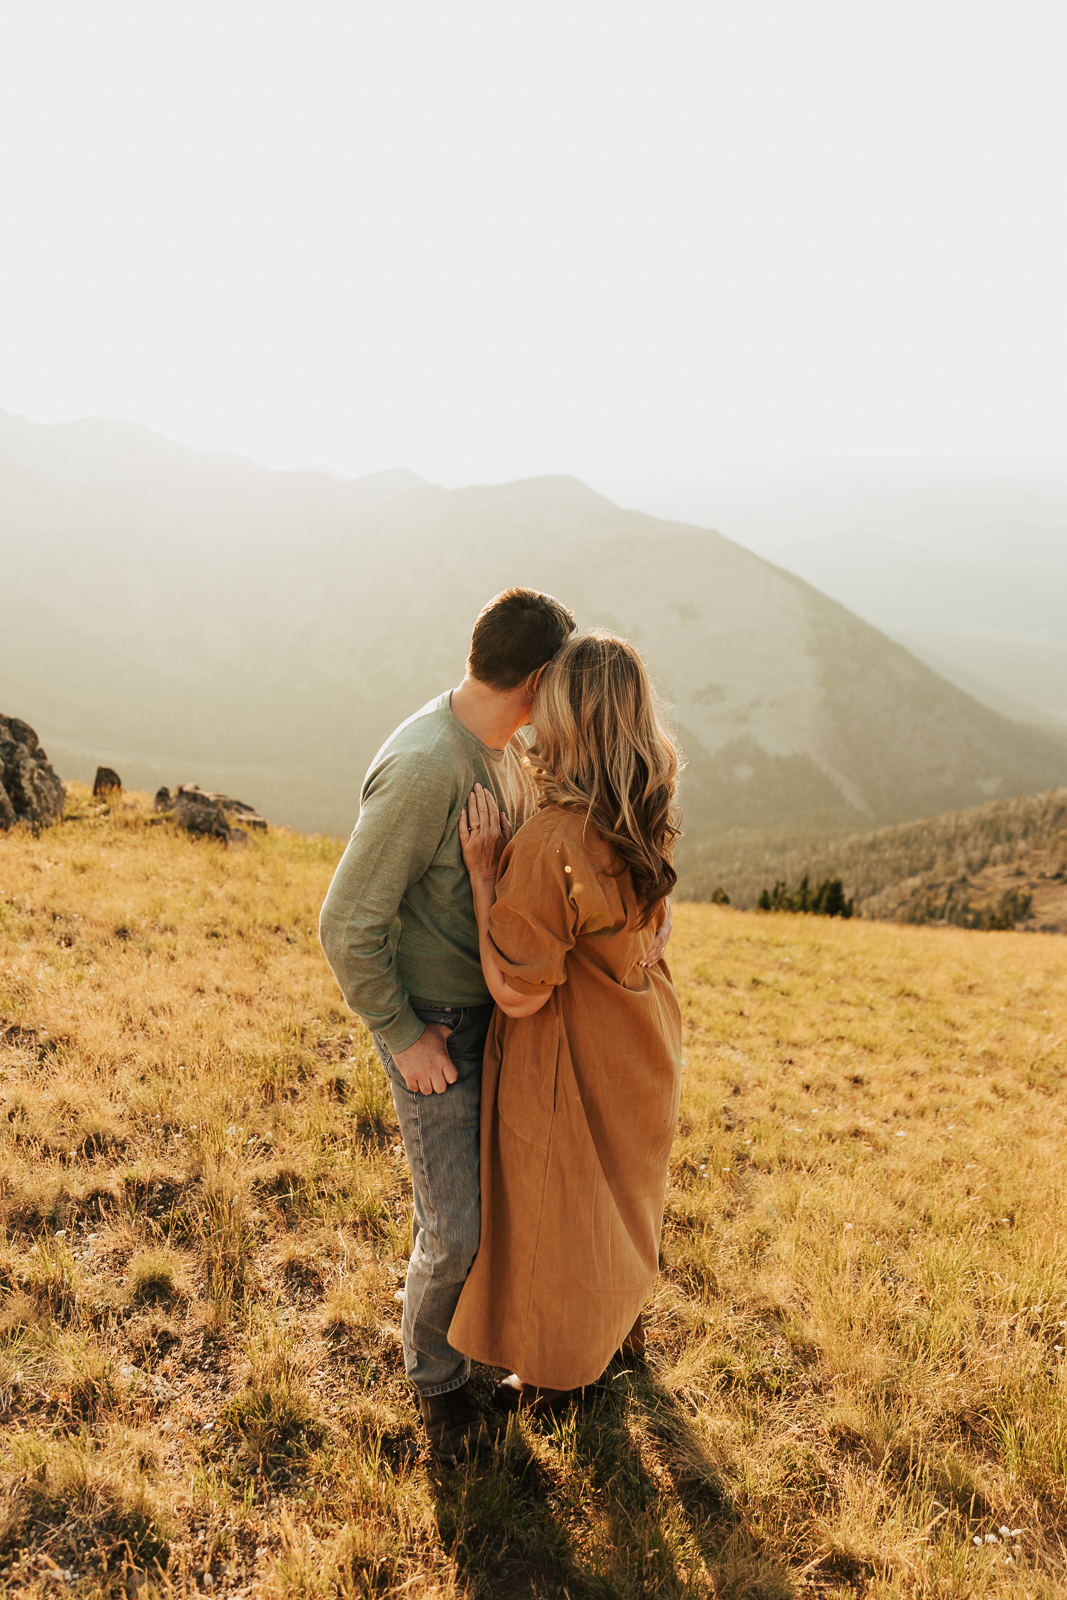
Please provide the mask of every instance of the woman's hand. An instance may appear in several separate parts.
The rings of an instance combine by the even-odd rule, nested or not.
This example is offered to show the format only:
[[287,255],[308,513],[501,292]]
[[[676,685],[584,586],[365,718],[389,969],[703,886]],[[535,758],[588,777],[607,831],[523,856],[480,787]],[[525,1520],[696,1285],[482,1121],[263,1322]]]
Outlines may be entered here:
[[668,897],[664,902],[664,918],[646,955],[638,964],[645,969],[654,966],[663,958],[672,930],[672,919],[670,901]]
[[471,878],[489,878],[495,883],[500,858],[506,845],[511,839],[513,830],[506,816],[499,809],[492,793],[484,789],[479,782],[469,796],[466,810],[460,814],[459,831],[463,859]]

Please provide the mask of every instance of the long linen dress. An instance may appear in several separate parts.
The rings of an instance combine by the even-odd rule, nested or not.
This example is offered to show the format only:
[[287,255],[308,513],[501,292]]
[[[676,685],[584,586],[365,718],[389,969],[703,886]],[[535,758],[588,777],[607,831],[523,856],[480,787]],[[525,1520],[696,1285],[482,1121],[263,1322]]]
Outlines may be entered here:
[[526,1382],[564,1390],[597,1380],[633,1325],[657,1277],[668,1159],[677,1117],[681,1067],[680,1013],[669,971],[663,960],[648,970],[638,965],[655,936],[655,926],[637,927],[639,912],[630,873],[581,812],[552,805],[524,825],[503,852],[489,933],[509,985],[524,995],[550,995],[532,1017],[517,1019],[495,1012],[483,1067],[481,1143],[481,1244],[449,1330],[449,1343],[474,1359],[515,1371]]

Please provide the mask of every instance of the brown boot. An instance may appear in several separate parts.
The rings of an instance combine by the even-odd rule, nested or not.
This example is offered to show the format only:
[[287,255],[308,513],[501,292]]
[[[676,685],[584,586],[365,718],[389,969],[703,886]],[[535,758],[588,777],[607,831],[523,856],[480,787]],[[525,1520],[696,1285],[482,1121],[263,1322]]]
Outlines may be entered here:
[[642,1312],[638,1314],[636,1320],[620,1347],[623,1354],[633,1354],[639,1356],[644,1356],[646,1347],[646,1338]]
[[430,1454],[436,1461],[452,1462],[465,1456],[472,1456],[491,1446],[491,1438],[483,1420],[475,1407],[469,1382],[454,1390],[433,1396],[419,1395],[420,1407],[426,1430]]
[[522,1382],[516,1374],[512,1374],[499,1383],[494,1393],[494,1398],[498,1406],[507,1411],[521,1411],[536,1418],[560,1414],[573,1400],[579,1391],[573,1389],[563,1390],[540,1387]]

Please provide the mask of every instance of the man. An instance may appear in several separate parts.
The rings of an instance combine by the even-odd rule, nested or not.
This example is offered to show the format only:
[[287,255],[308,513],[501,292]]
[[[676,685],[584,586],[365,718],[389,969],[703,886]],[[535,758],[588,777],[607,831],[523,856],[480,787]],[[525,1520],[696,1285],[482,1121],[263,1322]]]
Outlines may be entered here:
[[[448,1343],[448,1328],[480,1240],[480,1103],[482,1057],[493,1006],[483,978],[471,888],[460,850],[458,820],[476,781],[491,792],[515,829],[536,809],[536,793],[522,762],[526,746],[518,734],[529,719],[542,670],[574,630],[574,615],[551,595],[514,587],[491,600],[476,620],[464,680],[401,724],[374,758],[362,787],[359,819],[321,910],[319,939],[347,1001],[371,1031],[390,1084],[413,1182],[415,1238],[406,1278],[402,1331],[406,1370],[416,1388],[432,1454],[446,1461],[488,1443],[488,1434],[469,1393],[469,1360]],[[648,958],[655,960],[665,944],[669,925]]]
[[465,678],[459,687],[436,698],[400,726],[375,756],[362,787],[359,819],[322,907],[319,938],[346,1000],[371,1031],[389,1081],[412,1176],[416,1237],[407,1272],[402,1327],[406,1371],[416,1387],[432,1454],[446,1460],[486,1442],[487,1434],[469,1393],[469,1361],[448,1343],[447,1330],[478,1245],[480,1228],[479,1118],[482,1055],[493,1007],[482,973],[471,890],[459,847],[458,818],[476,781],[491,791],[515,829],[535,810],[536,796],[522,761],[525,747],[517,732],[528,722],[540,674],[576,626],[571,612],[552,596],[514,587],[489,602],[475,623]]

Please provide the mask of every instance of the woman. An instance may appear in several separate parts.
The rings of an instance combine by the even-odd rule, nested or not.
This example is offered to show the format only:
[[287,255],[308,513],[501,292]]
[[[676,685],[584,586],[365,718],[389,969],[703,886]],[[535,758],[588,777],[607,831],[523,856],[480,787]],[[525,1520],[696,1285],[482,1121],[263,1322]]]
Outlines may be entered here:
[[539,789],[540,809],[512,839],[491,795],[477,787],[459,824],[463,853],[471,878],[484,974],[497,1006],[484,1057],[482,1100],[482,1241],[448,1334],[453,1346],[481,1362],[515,1369],[497,1391],[503,1403],[546,1412],[598,1377],[629,1334],[639,1342],[640,1312],[656,1279],[668,1159],[676,1122],[681,1064],[679,1007],[665,961],[644,967],[672,885],[678,755],[658,716],[655,693],[641,657],[627,642],[603,631],[568,642],[546,668],[533,708],[534,743],[528,757]]

